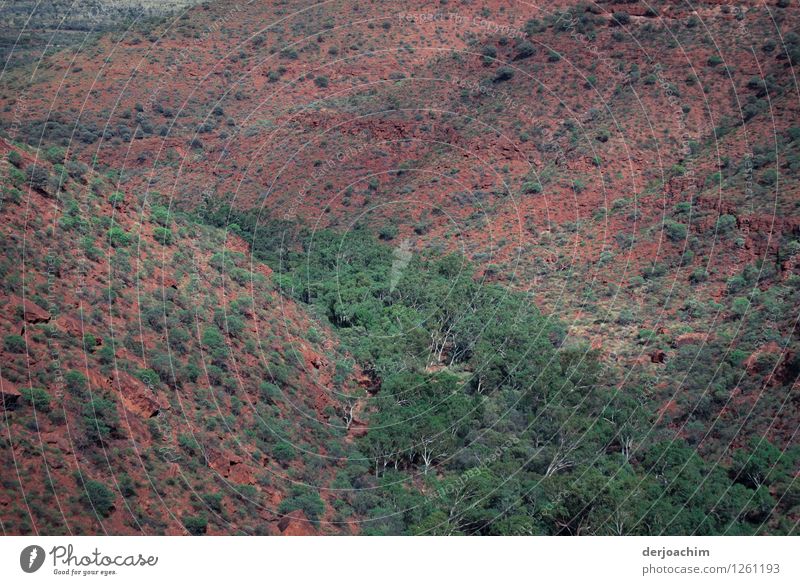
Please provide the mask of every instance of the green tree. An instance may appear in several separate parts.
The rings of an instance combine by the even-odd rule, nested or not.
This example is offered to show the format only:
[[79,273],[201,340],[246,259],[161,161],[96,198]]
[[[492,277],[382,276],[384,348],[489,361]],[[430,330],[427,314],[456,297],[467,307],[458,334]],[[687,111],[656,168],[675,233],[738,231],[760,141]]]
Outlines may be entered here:
[[50,175],[46,168],[45,168],[40,164],[31,164],[26,169],[26,177],[31,187],[40,191],[47,192],[50,185]]
[[25,387],[20,389],[20,393],[24,401],[34,407],[34,409],[46,412],[51,410],[51,397],[44,389],[36,387]]
[[115,494],[105,485],[101,482],[89,479],[85,483],[82,498],[84,503],[89,510],[101,516],[106,517],[114,510]]
[[100,443],[111,438],[117,438],[121,437],[121,430],[119,427],[119,416],[114,402],[105,398],[97,398],[85,404],[82,410],[82,415],[84,431],[88,440],[94,443]]
[[183,516],[183,524],[187,531],[191,535],[202,535],[207,532],[208,520],[204,514],[193,516],[189,515]]
[[114,226],[108,229],[108,236],[109,242],[114,248],[126,246],[130,244],[130,236],[121,228],[117,226]]
[[688,229],[686,225],[672,220],[668,220],[664,222],[664,231],[669,240],[676,242],[685,241],[688,234]]
[[24,337],[16,334],[11,334],[4,337],[4,346],[6,351],[13,353],[25,353],[27,345]]
[[87,380],[84,374],[77,370],[69,370],[64,376],[65,385],[67,390],[71,393],[79,397],[84,397],[87,390]]

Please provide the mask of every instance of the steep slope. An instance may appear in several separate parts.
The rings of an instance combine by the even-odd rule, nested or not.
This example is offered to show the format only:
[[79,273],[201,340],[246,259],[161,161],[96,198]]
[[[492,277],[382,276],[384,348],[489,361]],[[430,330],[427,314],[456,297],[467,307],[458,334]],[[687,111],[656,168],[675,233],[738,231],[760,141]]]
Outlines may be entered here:
[[[326,327],[275,291],[270,268],[250,262],[247,245],[237,237],[199,225],[171,212],[156,192],[143,193],[138,199],[114,189],[115,177],[94,173],[79,163],[60,164],[63,150],[51,149],[47,155],[55,164],[0,144],[8,173],[3,202],[2,391],[5,397],[3,445],[2,529],[11,533],[147,533],[214,532],[281,533],[280,521],[299,517],[308,531],[339,532],[347,530],[325,490],[347,450],[347,430],[339,415],[350,374],[336,365],[343,359]],[[293,502],[311,502],[305,512]]]
[[[333,507],[366,522],[366,532],[532,533],[643,532],[792,532],[798,519],[797,474],[800,272],[800,102],[794,67],[800,58],[799,11],[783,1],[733,7],[717,2],[556,2],[540,8],[508,1],[365,3],[336,0],[319,5],[297,2],[209,3],[157,24],[133,27],[4,73],[0,97],[7,140],[41,149],[60,146],[51,159],[89,167],[130,202],[131,222],[124,227],[160,251],[151,218],[154,203],[187,223],[170,237],[190,250],[224,240],[242,255],[197,264],[196,271],[240,274],[230,286],[259,306],[266,294],[291,313],[294,327],[276,334],[278,355],[266,360],[231,337],[254,371],[240,388],[250,393],[301,338],[311,314],[327,343],[304,342],[332,368],[319,383],[296,371],[286,378],[318,416],[342,412],[353,442],[335,425],[313,442],[322,461],[329,441],[345,441],[348,461],[325,500],[328,521]],[[535,351],[561,356],[550,381],[569,397],[539,387],[532,398],[500,376],[488,392],[473,348],[486,339],[486,330],[449,330],[464,317],[417,290],[447,291],[456,274],[433,260],[454,252],[486,301],[500,283],[525,308],[523,323],[552,341]],[[419,452],[419,437],[381,431],[403,421],[403,387],[423,388],[410,402],[419,407],[452,383],[472,400],[457,442],[433,460]],[[696,504],[716,525],[679,506],[680,488],[661,499],[656,477],[672,485],[710,482],[724,496]],[[456,512],[445,498],[419,498],[420,494],[452,496],[449,485],[464,489],[475,504]],[[244,271],[258,272],[263,261],[273,270],[260,290],[250,290]],[[231,302],[223,285],[200,322],[213,322],[212,306]],[[303,431],[301,411],[284,413],[287,431]],[[201,356],[204,326],[197,326],[197,345],[187,344],[186,356]],[[332,478],[333,471],[304,463],[310,477]],[[318,509],[301,489],[285,499]],[[409,340],[394,346],[378,339],[382,330]],[[346,375],[351,353],[367,377]],[[415,318],[428,338],[425,343],[407,332]],[[459,300],[476,315],[486,308],[472,297]],[[356,377],[371,397],[355,405]],[[170,255],[165,274],[178,270],[186,259]],[[60,200],[58,218],[82,216]],[[730,493],[742,510],[718,510]],[[635,509],[622,494],[637,491],[643,504]],[[157,272],[148,285],[163,293],[166,288]],[[466,406],[447,403],[441,421]],[[167,339],[147,347],[162,356]],[[119,313],[135,315],[141,308],[133,302]],[[569,406],[591,436],[564,412]],[[32,258],[46,258],[46,247],[34,249]],[[592,492],[606,499],[593,509]],[[478,466],[497,449],[502,456]],[[226,387],[224,374],[209,385]],[[505,445],[511,435],[523,445]]]

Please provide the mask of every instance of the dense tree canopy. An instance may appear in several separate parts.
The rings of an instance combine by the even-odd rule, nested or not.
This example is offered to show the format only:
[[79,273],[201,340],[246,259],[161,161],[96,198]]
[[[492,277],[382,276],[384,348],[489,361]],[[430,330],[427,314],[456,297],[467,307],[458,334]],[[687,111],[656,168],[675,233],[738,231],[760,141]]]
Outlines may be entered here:
[[[337,479],[342,510],[364,517],[367,534],[748,534],[762,532],[778,506],[793,507],[789,468],[798,458],[797,451],[782,452],[765,441],[737,453],[728,464],[705,460],[679,437],[659,426],[656,408],[644,393],[620,392],[612,381],[602,379],[598,357],[585,344],[567,337],[560,322],[539,312],[529,295],[478,279],[468,261],[459,255],[415,254],[408,258],[360,227],[344,235],[326,230],[310,232],[288,222],[263,221],[255,212],[235,213],[223,207],[205,218],[218,226],[235,222],[235,228],[251,243],[255,256],[272,264],[281,292],[317,308],[332,323],[347,348],[376,383],[369,404],[369,430],[348,455],[348,466]],[[779,503],[768,488],[779,484],[788,496]],[[715,387],[710,380],[696,378],[690,384]]]

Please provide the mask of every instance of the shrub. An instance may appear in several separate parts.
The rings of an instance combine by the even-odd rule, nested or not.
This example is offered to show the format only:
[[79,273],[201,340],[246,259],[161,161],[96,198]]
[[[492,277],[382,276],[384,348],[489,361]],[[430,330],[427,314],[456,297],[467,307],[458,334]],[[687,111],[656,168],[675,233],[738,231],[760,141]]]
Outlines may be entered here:
[[692,203],[688,201],[682,201],[674,206],[673,210],[675,214],[685,214],[691,211]]
[[8,169],[8,181],[11,185],[22,186],[26,181],[26,173],[14,166],[10,166]]
[[22,158],[20,154],[15,150],[10,150],[7,156],[7,160],[13,165],[18,168],[20,168],[22,164]]
[[53,146],[46,151],[44,157],[45,159],[54,164],[63,164],[66,155],[66,151],[63,147]]
[[189,435],[184,434],[180,434],[178,437],[178,443],[188,454],[192,455],[196,455],[202,452],[200,444],[193,438]]
[[718,233],[723,234],[727,234],[731,232],[736,226],[737,222],[735,216],[728,214],[722,214],[718,219],[716,223],[716,229]]
[[379,239],[387,241],[394,239],[398,234],[398,230],[397,226],[391,224],[382,227],[379,232]]
[[129,245],[130,241],[130,236],[121,228],[117,226],[113,226],[108,231],[108,238],[111,246],[116,247],[123,247]]
[[80,243],[83,250],[87,258],[95,262],[100,260],[104,256],[101,250],[95,246],[94,239],[87,236],[80,239]]
[[119,486],[120,492],[124,497],[132,497],[136,495],[136,487],[131,477],[126,473],[122,473],[117,476],[117,482]]
[[[653,278],[657,278],[663,276],[667,273],[667,267],[662,263],[655,262],[651,265],[643,269],[642,274],[643,277],[648,279]],[[632,284],[634,279],[631,279]]]
[[632,312],[628,309],[623,309],[618,315],[616,322],[620,325],[628,325],[634,322],[635,318]]
[[2,187],[2,195],[5,199],[7,201],[11,203],[18,203],[22,201],[22,192],[18,189],[10,186]]
[[168,208],[164,206],[160,205],[154,205],[151,210],[151,220],[165,227],[170,224],[170,212]]
[[218,513],[223,513],[222,503],[223,493],[207,493],[202,496],[203,502],[211,509]]
[[20,393],[24,401],[33,406],[35,410],[45,411],[45,412],[50,410],[51,397],[44,389],[35,387],[31,388],[28,387],[20,389]]
[[117,412],[115,403],[110,400],[102,398],[98,398],[91,401],[84,406],[82,412],[84,430],[89,441],[97,443],[100,443],[110,438],[119,436],[119,417]]
[[525,33],[529,36],[533,36],[535,33],[540,32],[546,28],[546,24],[541,22],[537,19],[531,19],[526,22],[524,28]]
[[4,337],[4,344],[5,350],[14,353],[24,353],[26,349],[26,343],[25,339],[21,336],[16,334],[11,334]]
[[717,171],[717,172],[710,174],[706,179],[706,185],[711,186],[719,186],[722,181],[722,177],[721,173]]
[[613,26],[624,26],[630,23],[630,15],[625,12],[614,12],[609,23]]
[[750,304],[749,300],[744,297],[736,297],[733,301],[731,307],[732,313],[735,317],[740,318],[744,316],[749,308]]
[[109,196],[108,201],[113,207],[117,207],[123,204],[125,200],[125,196],[123,192],[119,191],[115,191]]
[[203,344],[210,348],[219,348],[225,346],[224,337],[217,327],[206,327],[203,333],[202,340]]
[[520,60],[528,58],[535,54],[535,48],[533,44],[526,40],[520,43],[516,46],[517,52],[514,58],[516,60]]
[[259,387],[260,396],[263,401],[267,403],[274,404],[281,399],[282,393],[279,387],[270,382],[262,382]]
[[206,516],[201,514],[196,516],[184,516],[183,521],[184,526],[190,535],[201,535],[206,533],[208,522]]
[[33,164],[26,167],[26,177],[31,187],[43,192],[47,192],[50,179],[49,172],[42,165]]
[[289,383],[291,376],[291,370],[284,362],[275,361],[274,363],[270,363],[269,368],[269,373],[272,377],[272,381],[282,386],[284,386]]
[[169,245],[172,243],[173,239],[172,231],[170,229],[162,227],[156,227],[153,231],[153,235],[156,241],[163,245]]
[[227,312],[222,309],[216,309],[214,317],[215,321],[220,329],[224,331],[230,336],[237,337],[243,333],[246,327],[245,321],[238,314],[231,312]]
[[290,444],[286,442],[282,442],[272,447],[272,455],[275,460],[282,464],[286,464],[295,458],[296,454],[294,447]]
[[696,284],[707,281],[708,274],[705,268],[699,267],[694,270],[690,276],[690,281]]
[[686,225],[681,223],[670,220],[667,220],[664,225],[664,230],[669,240],[676,242],[684,241],[688,234],[688,229]]
[[88,509],[92,510],[101,516],[106,517],[112,512],[114,508],[115,494],[109,488],[99,481],[93,480],[87,480],[85,483],[85,490],[82,498]]
[[147,368],[141,368],[136,371],[135,376],[151,389],[155,390],[159,386],[161,381],[161,377],[153,369]]
[[483,60],[484,64],[488,65],[492,63],[496,58],[497,52],[496,48],[492,45],[486,45],[482,48],[481,52],[483,56]]
[[631,248],[635,243],[635,237],[631,234],[620,232],[614,236],[616,242],[623,250],[627,250]]
[[324,76],[317,76],[314,81],[315,85],[316,85],[321,88],[325,88],[329,86],[329,81],[328,77]]
[[191,382],[196,382],[202,373],[202,370],[194,362],[190,362],[184,369],[184,378]]
[[295,510],[302,510],[308,519],[316,523],[324,512],[325,508],[324,502],[316,492],[308,491],[303,491],[296,494],[289,498],[282,500],[279,506],[279,513],[284,514],[288,514]]
[[775,168],[770,168],[763,172],[757,181],[762,185],[771,186],[777,183],[778,177],[778,172]]
[[323,340],[322,336],[319,332],[315,327],[310,327],[306,334],[306,339],[312,343],[319,343]]
[[75,370],[70,370],[64,375],[65,385],[68,391],[77,396],[82,396],[86,393],[87,385],[87,380],[82,372]]
[[537,194],[542,192],[542,184],[538,181],[528,181],[523,184],[522,187],[523,192],[527,194],[532,193]]
[[514,70],[507,66],[502,66],[497,70],[493,79],[494,82],[497,83],[509,80],[514,76]]

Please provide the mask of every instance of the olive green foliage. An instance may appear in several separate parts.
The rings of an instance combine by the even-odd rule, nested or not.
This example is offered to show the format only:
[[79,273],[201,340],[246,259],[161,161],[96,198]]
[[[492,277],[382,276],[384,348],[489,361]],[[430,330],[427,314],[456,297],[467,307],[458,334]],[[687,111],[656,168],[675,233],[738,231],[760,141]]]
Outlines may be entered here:
[[114,509],[115,494],[105,485],[101,482],[94,480],[87,480],[84,485],[84,490],[81,499],[88,510],[95,513],[100,516],[105,517],[109,515]]
[[[478,280],[464,257],[418,254],[399,264],[395,247],[357,227],[345,237],[325,230],[308,233],[288,222],[265,222],[253,214],[225,211],[207,216],[212,223],[236,222],[259,258],[281,264],[275,278],[282,293],[313,306],[327,318],[341,340],[376,385],[367,434],[356,443],[335,483],[344,490],[337,504],[362,518],[364,534],[754,534],[776,514],[767,484],[768,467],[748,468],[748,448],[735,466],[705,461],[692,445],[652,427],[658,405],[641,402],[642,391],[621,393],[604,381],[595,353],[585,346],[566,341],[562,324],[539,313],[527,295]],[[721,371],[692,376],[690,396],[702,395],[701,388],[711,388],[710,401],[702,405],[709,413],[735,373],[734,365],[726,361]],[[311,518],[322,512],[315,494],[297,493],[281,505],[284,514],[300,508]],[[692,360],[692,351],[682,349],[667,367],[690,371],[695,364],[720,363],[715,357]],[[761,459],[779,458],[783,470],[796,463],[799,453],[769,453]],[[673,240],[686,238],[685,224],[667,226]],[[273,446],[273,456],[286,462],[296,455]],[[789,486],[783,475],[774,485]]]

